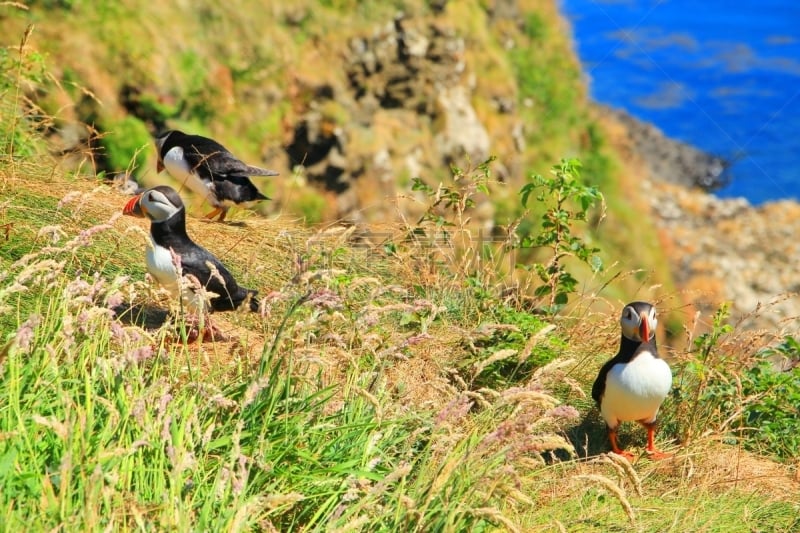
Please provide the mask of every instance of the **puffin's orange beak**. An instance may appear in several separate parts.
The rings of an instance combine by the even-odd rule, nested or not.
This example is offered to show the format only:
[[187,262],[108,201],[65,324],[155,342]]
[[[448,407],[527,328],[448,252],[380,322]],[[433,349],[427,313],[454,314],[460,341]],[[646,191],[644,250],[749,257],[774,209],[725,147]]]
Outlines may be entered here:
[[125,206],[123,210],[123,214],[126,215],[140,217],[144,217],[144,212],[142,208],[140,203],[141,195],[137,195],[128,201]]
[[157,173],[158,173],[162,172],[165,168],[164,164],[163,163],[160,158],[159,158],[157,162]]
[[650,327],[647,314],[641,312],[640,317],[640,336],[643,342],[649,342],[650,336]]

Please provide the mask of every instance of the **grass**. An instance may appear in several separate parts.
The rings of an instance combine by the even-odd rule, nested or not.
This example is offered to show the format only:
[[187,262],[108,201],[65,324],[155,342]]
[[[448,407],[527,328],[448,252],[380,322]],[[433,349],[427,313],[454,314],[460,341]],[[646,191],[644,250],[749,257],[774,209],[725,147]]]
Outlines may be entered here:
[[[218,316],[215,320],[237,338],[229,343],[183,345],[170,322],[156,328],[115,318],[109,309],[123,301],[151,309],[167,304],[141,282],[143,240],[128,220],[112,219],[127,199],[105,186],[55,171],[24,179],[2,172],[2,184],[17,195],[7,198],[6,216],[15,215],[9,240],[4,243],[0,304],[15,308],[4,315],[0,392],[0,477],[4,487],[0,519],[6,528],[85,530],[193,529],[208,530],[350,531],[575,530],[645,530],[790,531],[796,526],[797,506],[790,494],[796,487],[781,466],[703,436],[666,463],[637,462],[631,471],[591,458],[606,448],[603,426],[583,396],[599,363],[615,349],[616,313],[594,314],[592,336],[582,336],[583,322],[567,316],[550,325],[500,301],[483,284],[465,292],[464,280],[431,262],[424,277],[410,265],[419,252],[401,247],[392,255],[350,246],[348,231],[314,231],[279,220],[245,219],[237,227],[189,220],[189,232],[223,257],[237,275],[270,296],[264,314]],[[511,373],[492,350],[531,351],[531,367]],[[48,247],[27,239],[54,224],[61,227],[62,240]],[[621,436],[634,449],[642,445],[642,434],[630,427]],[[745,466],[733,472],[723,453]],[[57,208],[62,193],[73,199]],[[75,239],[88,229],[91,240]],[[8,293],[18,283],[27,289]],[[20,253],[34,254],[20,263]]]
[[[798,527],[797,507],[789,502],[765,502],[759,497],[748,498],[735,491],[724,491],[704,492],[697,490],[663,496],[656,494],[625,494],[632,512],[627,513],[618,496],[595,478],[572,479],[571,485],[562,489],[568,496],[561,500],[561,505],[554,509],[548,506],[548,514],[539,515],[541,531],[559,531],[559,525],[568,531],[661,531],[666,532],[689,531],[735,531],[739,532],[763,530],[789,532]],[[615,477],[604,477],[607,482],[615,484]]]

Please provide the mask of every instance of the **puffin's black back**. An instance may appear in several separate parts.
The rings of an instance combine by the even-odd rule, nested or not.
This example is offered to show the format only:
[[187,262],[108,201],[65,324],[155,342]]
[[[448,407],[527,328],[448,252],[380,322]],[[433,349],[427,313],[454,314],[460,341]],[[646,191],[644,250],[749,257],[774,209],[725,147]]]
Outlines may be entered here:
[[190,135],[178,130],[174,130],[163,133],[160,137],[167,136],[161,148],[161,155],[162,157],[173,148],[177,146],[185,149],[191,147],[196,148],[193,151],[205,154],[211,154],[225,152],[230,152],[223,145],[209,138],[197,135]]
[[238,159],[225,147],[212,139],[197,135],[189,135],[175,129],[166,137],[160,153],[162,159],[175,146],[183,148],[183,154],[190,168],[194,169],[204,180],[213,180],[222,178],[229,179],[233,176],[238,176],[245,179],[251,175],[259,175],[263,170],[256,167],[249,166]]
[[[225,311],[237,309],[250,296],[250,311],[258,311],[257,291],[240,287],[225,266],[212,254],[191,240],[186,231],[185,222],[185,212],[182,202],[176,192],[170,188],[165,193],[174,204],[181,207],[178,212],[167,220],[159,222],[151,222],[151,234],[155,243],[168,249],[172,248],[181,258],[181,265],[184,275],[189,274],[195,276],[207,291],[220,295],[210,299],[211,307],[216,311]],[[209,264],[215,268],[219,275],[212,275],[212,269]]]

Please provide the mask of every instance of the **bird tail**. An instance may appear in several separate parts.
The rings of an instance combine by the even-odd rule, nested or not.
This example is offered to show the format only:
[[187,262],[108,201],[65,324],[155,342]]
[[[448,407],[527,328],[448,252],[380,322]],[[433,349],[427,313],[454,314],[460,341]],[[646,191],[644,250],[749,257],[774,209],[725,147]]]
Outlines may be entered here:
[[247,171],[247,175],[251,177],[258,176],[276,176],[280,174],[276,171],[253,166],[248,166]]
[[258,292],[257,290],[248,290],[249,300],[249,307],[252,312],[258,312],[260,305],[260,300],[261,299],[257,298]]

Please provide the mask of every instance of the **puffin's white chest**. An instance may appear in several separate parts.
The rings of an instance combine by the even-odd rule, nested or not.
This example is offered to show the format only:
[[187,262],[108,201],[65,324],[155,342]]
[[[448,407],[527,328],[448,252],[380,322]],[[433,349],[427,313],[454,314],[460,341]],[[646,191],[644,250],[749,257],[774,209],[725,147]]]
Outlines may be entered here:
[[204,181],[195,170],[190,167],[184,156],[184,150],[177,146],[172,148],[164,155],[163,160],[164,166],[169,173],[178,181],[183,185],[188,186],[194,193],[203,197],[212,205],[216,206],[218,205],[210,188],[211,184]]
[[151,241],[151,245],[147,247],[146,256],[146,262],[148,271],[154,279],[176,299],[180,296],[184,304],[191,312],[203,308],[201,297],[193,292],[184,284],[179,281],[177,269],[173,260],[172,253],[166,248],[157,245]]
[[168,249],[151,242],[146,251],[146,262],[148,271],[163,288],[167,289],[176,298],[179,294],[180,284],[178,280],[178,275],[177,270],[173,261],[172,255]]
[[611,428],[615,428],[621,421],[634,421],[651,422],[655,420],[661,404],[671,390],[672,378],[671,370],[666,362],[647,351],[643,351],[627,364],[615,364],[606,376],[606,386],[601,405],[601,414]]

